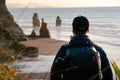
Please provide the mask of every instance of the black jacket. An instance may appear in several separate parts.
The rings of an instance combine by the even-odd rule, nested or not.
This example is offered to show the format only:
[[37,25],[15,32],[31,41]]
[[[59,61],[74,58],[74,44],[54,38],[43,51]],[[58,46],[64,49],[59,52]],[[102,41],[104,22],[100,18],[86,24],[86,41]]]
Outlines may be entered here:
[[[52,65],[50,79],[53,80],[67,80],[67,79],[71,80],[71,76],[67,77],[69,76],[66,77],[68,78],[62,79],[63,74],[62,76],[62,72],[64,72],[66,68],[64,67],[66,67],[63,63],[62,65],[59,61],[60,64],[56,64],[56,60],[60,59],[58,58],[64,59],[64,58],[66,54],[67,47],[66,46],[68,45],[63,45],[58,52]],[[103,78],[102,80],[113,80],[113,76],[110,66],[108,59],[106,54],[102,48],[96,45],[95,46],[95,47],[100,54],[101,60],[101,66],[102,70]],[[70,40],[69,45],[73,46],[80,45],[91,45],[91,43],[92,43],[88,37],[89,36],[83,35],[78,35],[80,36],[75,36]],[[77,78],[77,80],[82,80],[78,78]],[[75,74],[71,75],[74,76],[75,76]],[[98,80],[100,79],[95,79]],[[87,74],[89,74],[88,72]],[[76,80],[75,78],[74,80]]]

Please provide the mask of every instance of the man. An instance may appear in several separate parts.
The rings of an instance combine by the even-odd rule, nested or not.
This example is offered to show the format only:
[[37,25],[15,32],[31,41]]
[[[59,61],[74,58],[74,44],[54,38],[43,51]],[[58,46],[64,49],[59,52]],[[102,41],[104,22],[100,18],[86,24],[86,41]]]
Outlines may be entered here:
[[[56,56],[52,66],[51,71],[50,79],[53,80],[113,80],[113,76],[108,59],[106,54],[102,48],[96,45],[90,40],[86,34],[88,31],[89,33],[89,22],[87,18],[83,16],[77,16],[79,17],[75,17],[72,24],[73,28],[73,32],[74,36],[70,41],[69,44],[65,45],[64,44],[58,52]],[[85,56],[84,55],[86,53],[88,54],[91,53],[86,50],[85,52],[83,48],[84,48],[88,47],[86,48],[90,50],[92,49],[90,48],[94,46],[97,52],[99,52],[100,56],[100,62],[102,62],[97,64],[100,64],[96,67],[98,68],[93,68],[95,70],[93,70],[92,71],[92,67],[83,66],[81,67],[78,66],[78,70],[76,66],[70,67],[68,66],[79,64],[85,64],[83,63],[86,62],[86,61],[87,60],[81,60],[84,59]],[[102,70],[101,76],[103,77],[99,77],[96,72],[96,74],[92,76],[90,76],[92,72],[97,71],[99,75],[100,74],[99,71],[99,66],[101,66],[101,72]],[[68,48],[71,47],[72,45],[72,48],[76,48],[74,49],[74,53],[73,51],[72,53],[68,53]],[[82,54],[82,56],[83,54],[82,58],[83,59],[80,59],[79,55]],[[78,55],[79,50],[80,50],[85,53],[79,53]],[[68,56],[67,58],[66,57],[68,54],[72,54],[72,55]],[[97,60],[96,58],[93,57],[93,62],[95,59]],[[79,48],[75,46],[80,46]],[[69,57],[72,57],[69,59],[67,59]],[[80,60],[84,61],[84,62],[82,62],[80,62],[82,61]],[[71,58],[73,57],[74,55],[74,58]],[[81,49],[82,47],[82,51]],[[91,72],[90,70],[91,69]]]

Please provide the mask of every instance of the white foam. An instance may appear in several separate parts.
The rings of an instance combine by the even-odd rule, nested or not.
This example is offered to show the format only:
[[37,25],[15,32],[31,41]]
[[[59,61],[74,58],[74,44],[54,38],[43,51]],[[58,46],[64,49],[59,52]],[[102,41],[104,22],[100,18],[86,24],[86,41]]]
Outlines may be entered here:
[[11,63],[11,64],[13,67],[18,69],[19,73],[40,73],[49,72],[54,58],[56,56],[53,56],[49,55],[51,56],[40,55],[39,57],[35,58],[33,58],[23,57],[23,61],[16,61]]

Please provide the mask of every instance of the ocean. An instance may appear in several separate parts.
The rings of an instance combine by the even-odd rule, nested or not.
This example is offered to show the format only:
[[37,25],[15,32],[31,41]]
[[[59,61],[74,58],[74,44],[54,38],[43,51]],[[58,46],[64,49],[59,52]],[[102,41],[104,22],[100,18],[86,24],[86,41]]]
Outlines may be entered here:
[[[107,8],[103,7],[99,8],[29,8],[25,7],[27,8],[10,8],[9,10],[14,17],[15,21],[19,24],[25,34],[27,35],[31,34],[32,28],[33,30],[32,22],[32,18],[34,13],[37,12],[41,23],[41,18],[45,18],[44,19],[47,24],[48,30],[49,28],[50,34],[52,39],[63,40],[69,42],[70,38],[73,34],[72,33],[72,21],[74,17],[81,15],[85,16],[89,19],[90,25],[90,32],[91,33],[87,34],[90,38],[92,40],[103,48],[107,55],[109,59],[110,60],[114,59],[120,69],[120,66],[120,27],[120,7],[111,7]],[[41,55],[37,58],[35,58],[36,62],[15,62],[13,66],[16,65],[25,67],[21,69],[22,74],[23,73],[40,73],[41,71],[45,72],[48,71],[49,73],[55,55]],[[55,22],[57,16],[60,16],[61,20],[62,18],[62,23],[61,27],[56,27]],[[39,28],[36,28],[36,34],[39,35]],[[114,80],[115,80],[115,74],[113,70],[114,76]],[[31,65],[31,64],[35,64],[36,65]],[[27,59],[30,60],[30,58]],[[44,63],[44,67],[43,65]],[[39,64],[39,68],[38,66]],[[37,71],[36,69],[37,67]]]
[[[72,22],[73,18],[80,15],[85,16],[89,19],[90,23],[90,33],[88,34],[93,41],[101,46],[102,46],[107,54],[109,58],[109,59],[113,59],[116,60],[117,64],[119,64],[120,65],[120,29],[120,7],[103,7],[99,8],[11,8],[9,9],[11,13],[14,17],[15,20],[20,26],[23,30],[23,32],[27,35],[31,34],[32,28],[33,30],[32,22],[32,18],[34,13],[37,12],[41,23],[41,18],[45,18],[44,19],[47,24],[47,26],[50,32],[51,38],[60,40],[69,41],[71,36],[73,35],[72,32]],[[62,18],[62,23],[61,27],[56,27],[55,25],[55,21],[57,16],[60,16],[61,20]],[[39,33],[39,29],[36,29],[37,36]]]

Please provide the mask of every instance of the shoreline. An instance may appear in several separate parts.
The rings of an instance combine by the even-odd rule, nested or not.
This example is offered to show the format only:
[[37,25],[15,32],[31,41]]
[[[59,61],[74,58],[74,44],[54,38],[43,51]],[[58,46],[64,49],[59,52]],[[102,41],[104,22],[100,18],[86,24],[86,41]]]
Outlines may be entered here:
[[[27,77],[29,77],[30,78],[26,78],[32,80],[37,79],[35,80],[39,79],[37,80],[42,79],[40,80],[44,79],[42,80],[47,79],[49,79],[50,74],[49,73],[52,63],[57,52],[61,46],[67,43],[68,43],[68,42],[61,40],[52,39],[46,38],[40,38],[36,39],[29,39],[28,41],[24,41],[20,43],[27,45],[25,46],[29,46],[38,47],[39,52],[39,56],[35,58],[27,57],[23,57],[21,61],[17,61],[11,65],[17,67],[18,67],[18,74],[24,78],[27,76]],[[113,56],[116,57],[116,54],[112,54],[108,53],[110,51],[107,49],[111,48],[113,48],[109,46],[109,45],[97,43],[98,45],[102,46],[102,48],[106,51],[108,56],[111,57]],[[116,50],[109,50],[114,52]],[[117,63],[119,64],[119,60]],[[19,71],[20,69],[20,73]],[[113,72],[114,74],[114,71]],[[25,80],[27,79],[24,79]]]
[[41,55],[55,55],[61,46],[67,43],[68,42],[60,40],[45,38],[40,38],[36,39],[30,39],[26,41],[20,42],[23,44],[27,46],[27,47],[30,46],[37,47],[38,49],[38,54]]
[[37,57],[24,57],[23,55],[22,60],[18,61],[15,61],[10,64],[12,66],[18,70],[17,73],[22,79],[23,77],[23,80],[29,80],[27,79],[34,80],[42,80],[46,79],[46,80],[48,79],[49,80],[50,75],[49,71],[50,73],[50,69],[55,56],[57,52],[61,46],[67,43],[68,42],[60,40],[45,38],[40,38],[36,39],[30,39],[26,41],[22,41],[21,43],[27,46],[39,47],[38,48],[38,52],[39,56]]

